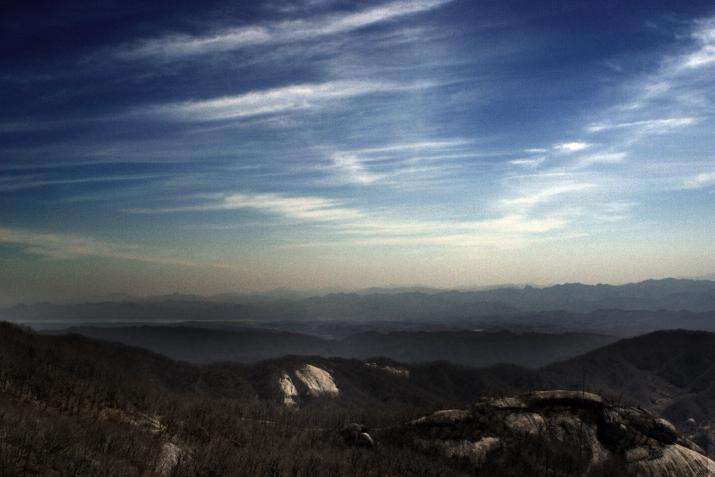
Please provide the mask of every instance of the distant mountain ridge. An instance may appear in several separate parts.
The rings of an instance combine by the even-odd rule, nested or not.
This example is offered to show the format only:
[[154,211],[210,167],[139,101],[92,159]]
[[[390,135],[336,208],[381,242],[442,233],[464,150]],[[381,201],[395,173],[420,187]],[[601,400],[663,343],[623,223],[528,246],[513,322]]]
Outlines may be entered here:
[[[178,295],[130,301],[58,305],[44,303],[32,305],[18,305],[1,311],[0,318],[14,320],[51,319],[68,319],[75,315],[79,319],[98,318],[105,312],[110,320],[120,314],[131,319],[152,320],[152,314],[162,316],[158,319],[186,320],[190,309],[212,315],[210,319],[303,320],[393,320],[450,319],[558,310],[583,313],[604,309],[639,310],[661,310],[701,312],[715,310],[715,280],[662,279],[623,285],[587,285],[571,283],[542,288],[528,286],[523,288],[504,288],[470,291],[400,291],[396,293],[341,293],[303,298],[288,298],[264,296],[241,296],[221,295],[220,298]],[[182,316],[175,318],[168,318],[160,313],[162,307]],[[111,307],[119,309],[116,313]]]
[[[74,304],[50,304],[20,305],[0,310],[0,320],[30,323],[55,323],[62,327],[85,323],[105,324],[110,323],[225,322],[303,332],[325,336],[345,336],[372,329],[367,324],[394,323],[413,324],[416,328],[435,325],[464,329],[517,329],[523,331],[587,332],[623,336],[632,336],[660,329],[698,329],[715,331],[715,281],[679,279],[664,279],[617,286],[601,285],[564,284],[546,288],[506,288],[472,291],[406,291],[374,294],[344,293],[296,299],[266,297],[240,303],[179,295],[147,300]],[[344,324],[342,332],[336,324]]]
[[352,291],[336,289],[318,290],[303,290],[278,289],[260,293],[226,293],[205,296],[179,293],[146,297],[135,297],[117,294],[83,302],[87,304],[128,302],[139,303],[184,302],[202,302],[252,304],[299,302],[311,303],[348,301],[360,302],[362,298],[378,296],[400,296],[405,298],[421,296],[432,296],[441,301],[446,300],[464,304],[486,303],[513,308],[517,311],[541,311],[554,310],[577,311],[591,311],[602,308],[643,309],[655,310],[660,309],[702,311],[715,310],[715,278],[708,277],[700,279],[676,278],[653,279],[620,285],[569,283],[540,287],[529,285],[520,286],[514,285],[477,288],[443,288],[420,286],[371,287]]
[[584,333],[549,333],[475,332],[462,330],[448,331],[431,331],[363,332],[340,339],[326,339],[299,333],[292,333],[254,328],[233,328],[226,326],[221,329],[212,329],[180,325],[166,326],[76,327],[60,331],[147,349],[178,360],[202,363],[221,361],[235,361],[248,363],[290,355],[313,355],[363,359],[378,356],[408,363],[417,363],[443,360],[462,365],[481,367],[505,363],[534,368],[575,356],[615,341],[617,337]]

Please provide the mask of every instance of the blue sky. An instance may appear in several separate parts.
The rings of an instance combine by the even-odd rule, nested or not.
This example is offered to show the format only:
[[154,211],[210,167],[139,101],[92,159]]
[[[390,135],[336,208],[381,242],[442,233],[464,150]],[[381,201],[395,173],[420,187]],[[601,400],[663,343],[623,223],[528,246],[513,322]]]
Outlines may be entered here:
[[306,288],[418,284],[446,287],[517,283],[546,284],[569,281],[620,283],[652,277],[705,275],[715,271],[715,9],[710,2],[573,2],[432,0],[356,2],[332,0],[277,0],[262,2],[36,2],[5,6],[0,25],[0,302],[69,300],[110,293],[152,294],[174,292],[214,293],[287,287]]

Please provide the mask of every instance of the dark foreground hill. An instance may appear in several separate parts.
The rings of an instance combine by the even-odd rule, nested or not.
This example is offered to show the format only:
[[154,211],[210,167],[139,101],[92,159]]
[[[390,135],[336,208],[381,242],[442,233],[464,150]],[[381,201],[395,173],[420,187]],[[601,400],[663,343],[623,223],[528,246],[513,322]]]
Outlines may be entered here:
[[[432,437],[476,444],[481,437],[449,422],[410,434],[405,425],[438,409],[468,409],[482,396],[497,396],[555,387],[577,381],[583,367],[577,360],[534,371],[510,365],[477,369],[442,363],[407,365],[384,359],[366,360],[289,357],[248,365],[226,363],[199,365],[177,362],[144,350],[75,336],[45,336],[0,323],[0,475],[171,475],[176,476],[217,475],[290,476],[479,475],[522,475],[508,448],[493,457],[499,468],[477,469],[459,455],[439,447],[422,446],[414,437]],[[531,446],[518,465],[537,469],[529,475],[613,475],[606,467],[594,467],[584,474],[581,454],[552,445],[569,432],[556,415],[543,440],[523,436]],[[376,443],[371,447],[354,447],[339,430],[352,421],[372,429]],[[618,362],[639,364],[645,350],[636,339],[613,344],[620,353]],[[693,390],[668,374],[673,384],[668,398],[672,403],[688,397]],[[678,367],[675,361],[671,367],[638,368],[646,374],[633,373],[633,379],[660,383],[652,376]],[[687,340],[688,333],[663,333],[661,347]],[[702,475],[687,473],[688,460],[675,462],[674,473],[650,475]],[[616,382],[600,375],[599,380],[609,395],[617,395]],[[712,345],[713,334],[707,339],[692,341],[691,350]],[[643,445],[615,452],[608,463],[618,466],[626,451]],[[563,403],[565,415],[580,414],[576,407]],[[667,448],[651,441],[654,456]],[[685,346],[675,353],[687,361]],[[504,443],[520,435],[503,435]],[[602,374],[616,371],[605,367]],[[693,455],[693,466],[701,460]]]
[[576,389],[581,386],[622,396],[663,415],[677,423],[705,448],[715,452],[715,359],[715,333],[684,331],[661,331],[630,339],[617,342],[568,361],[552,365],[542,369],[542,376],[565,387]]
[[225,475],[279,476],[452,475],[451,469],[416,451],[385,448],[376,453],[346,447],[337,433],[344,423],[359,420],[374,428],[387,428],[415,417],[430,409],[470,402],[473,396],[538,385],[532,372],[508,366],[479,370],[438,363],[407,368],[388,361],[365,362],[356,360],[290,357],[249,366],[234,364],[195,365],[171,360],[147,351],[76,336],[44,336],[0,322],[0,476],[31,475],[86,475],[93,476],[170,475],[174,476]]

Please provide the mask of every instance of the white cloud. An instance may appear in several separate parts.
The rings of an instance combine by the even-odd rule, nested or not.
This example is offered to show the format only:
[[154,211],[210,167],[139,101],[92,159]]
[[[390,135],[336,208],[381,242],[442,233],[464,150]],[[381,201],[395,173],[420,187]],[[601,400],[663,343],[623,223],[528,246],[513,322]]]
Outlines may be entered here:
[[218,197],[214,200],[203,203],[181,207],[146,209],[127,209],[126,212],[143,214],[188,212],[197,211],[228,210],[253,209],[285,217],[304,221],[327,222],[354,220],[362,215],[359,211],[341,206],[339,201],[320,197],[306,196],[286,196],[281,194],[269,193],[247,194],[241,192]]
[[565,183],[561,184],[551,185],[543,188],[535,192],[510,199],[503,199],[500,204],[507,207],[527,208],[549,201],[561,195],[583,191],[595,187],[595,185],[590,183]]
[[319,197],[291,197],[278,194],[243,194],[239,193],[226,196],[219,208],[226,209],[244,209],[248,208],[260,210],[295,219],[309,221],[337,221],[354,220],[362,215],[358,210],[342,207],[338,201]]
[[567,225],[567,221],[559,217],[546,217],[534,218],[519,214],[511,214],[499,218],[476,221],[446,221],[442,222],[413,220],[408,221],[382,218],[369,218],[347,225],[342,229],[344,237],[330,242],[295,242],[288,245],[288,248],[324,246],[394,246],[398,247],[423,246],[434,246],[456,248],[463,247],[506,250],[526,247],[540,241],[556,238],[548,233],[562,229]]
[[285,21],[239,27],[215,32],[204,36],[174,35],[144,41],[121,50],[118,56],[130,59],[141,58],[174,58],[193,55],[231,51],[251,46],[299,41],[348,32],[372,25],[391,21],[401,17],[431,10],[450,2],[452,0],[399,0],[353,12],[330,15],[314,19]]
[[644,78],[640,78],[632,84],[630,97],[635,98],[630,102],[621,106],[621,111],[635,111],[645,109],[654,109],[658,115],[670,114],[674,111],[685,111],[689,113],[700,108],[706,115],[711,110],[708,90],[712,86],[707,68],[715,62],[715,17],[696,22],[692,34],[695,44],[676,54],[664,58],[658,70]]
[[534,218],[521,214],[511,214],[500,218],[465,224],[466,228],[470,228],[483,231],[516,234],[540,234],[562,228],[567,224],[563,217],[553,217]]
[[357,149],[350,152],[361,154],[390,153],[397,152],[429,150],[436,149],[447,149],[468,144],[468,141],[460,139],[455,139],[451,140],[444,140],[422,141],[395,144],[391,144],[383,146]]
[[367,184],[371,184],[385,178],[386,174],[376,174],[371,172],[364,166],[363,161],[359,156],[353,154],[338,153],[331,155],[331,160],[341,176],[347,183]]
[[560,152],[565,153],[569,153],[578,152],[590,148],[592,144],[585,142],[567,142],[565,143],[561,143],[554,145],[554,149]]
[[697,122],[696,118],[688,117],[677,117],[671,118],[643,120],[619,123],[599,123],[588,126],[586,130],[590,132],[598,132],[616,129],[637,128],[641,133],[662,134],[674,129],[691,125]]
[[372,93],[403,90],[419,86],[408,86],[386,83],[351,81],[334,81],[325,83],[292,85],[273,89],[253,91],[237,95],[204,100],[190,101],[163,105],[153,108],[153,112],[183,120],[215,120],[241,118],[316,108],[329,102]]
[[413,236],[436,236],[448,234],[501,234],[501,236],[527,234],[540,234],[561,228],[567,224],[564,218],[552,216],[535,218],[522,214],[509,214],[498,218],[473,221],[455,220],[436,221],[432,220],[407,220],[396,218],[365,216],[361,219],[342,228],[343,232],[350,234],[406,237]]
[[544,156],[540,156],[533,158],[525,158],[512,160],[508,161],[513,165],[529,167],[536,167],[540,165],[545,161],[546,157]]
[[[461,153],[455,154],[455,149],[469,143],[463,140],[432,140],[426,141],[408,142],[334,152],[330,156],[331,166],[328,170],[334,174],[334,179],[342,183],[362,184],[364,185],[393,180],[400,176],[410,175],[414,176],[433,177],[435,173],[444,173],[451,168],[443,163],[438,167],[415,166],[424,163],[438,161],[446,161],[456,158],[472,157]],[[404,185],[405,181],[400,179],[400,185]],[[423,151],[429,151],[429,155],[424,155]]]
[[446,220],[441,221],[399,217],[371,213],[365,210],[347,207],[337,200],[311,196],[303,197],[270,193],[256,194],[235,193],[207,203],[178,208],[129,210],[135,213],[164,213],[196,211],[251,209],[289,219],[311,223],[318,226],[331,228],[335,245],[358,242],[362,245],[399,245],[403,244],[422,245],[432,244],[485,246],[507,248],[526,243],[532,238],[561,229],[567,225],[565,218],[557,216],[534,217],[520,213],[512,213],[497,218],[472,221],[468,220]]
[[694,189],[701,188],[712,185],[715,185],[715,171],[711,172],[701,173],[689,179],[685,182],[684,187],[688,189]]
[[579,158],[576,162],[574,168],[584,168],[599,164],[614,164],[623,162],[627,155],[625,152],[617,152],[615,153],[607,153],[595,154]]
[[688,68],[699,68],[710,64],[715,62],[715,45],[704,45],[700,50],[689,55],[686,59],[684,66]]
[[693,36],[698,43],[698,49],[685,56],[681,65],[685,68],[692,69],[701,68],[715,63],[715,19],[710,19],[701,23],[699,28],[694,32]]

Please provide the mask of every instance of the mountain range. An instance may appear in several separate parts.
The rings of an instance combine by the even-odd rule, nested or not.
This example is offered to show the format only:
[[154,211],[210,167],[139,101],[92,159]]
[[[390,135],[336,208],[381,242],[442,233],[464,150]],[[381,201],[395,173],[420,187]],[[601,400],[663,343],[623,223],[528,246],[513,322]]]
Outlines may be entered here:
[[234,327],[226,324],[218,328],[203,328],[196,324],[191,325],[173,325],[113,326],[109,327],[83,326],[68,328],[57,333],[74,333],[93,338],[141,347],[178,360],[202,363],[221,361],[235,361],[249,363],[289,355],[313,355],[365,359],[376,356],[412,363],[444,360],[457,364],[479,367],[505,363],[529,367],[537,367],[574,356],[615,341],[616,337],[589,333],[553,333],[455,330],[425,331],[362,332],[339,339],[327,339],[305,334],[257,328]]
[[655,330],[677,328],[715,330],[715,282],[706,280],[664,279],[617,286],[568,284],[544,288],[525,287],[470,291],[418,291],[370,294],[346,293],[292,299],[267,297],[253,301],[244,296],[235,298],[241,302],[232,302],[230,296],[220,296],[223,301],[193,296],[174,296],[132,301],[67,304],[50,304],[18,305],[0,311],[0,319],[32,324],[37,327],[65,327],[75,324],[98,323],[229,322],[246,326],[257,326],[335,337],[343,337],[363,331],[441,326],[447,329],[510,329],[547,331],[575,331],[622,336],[632,336]]

